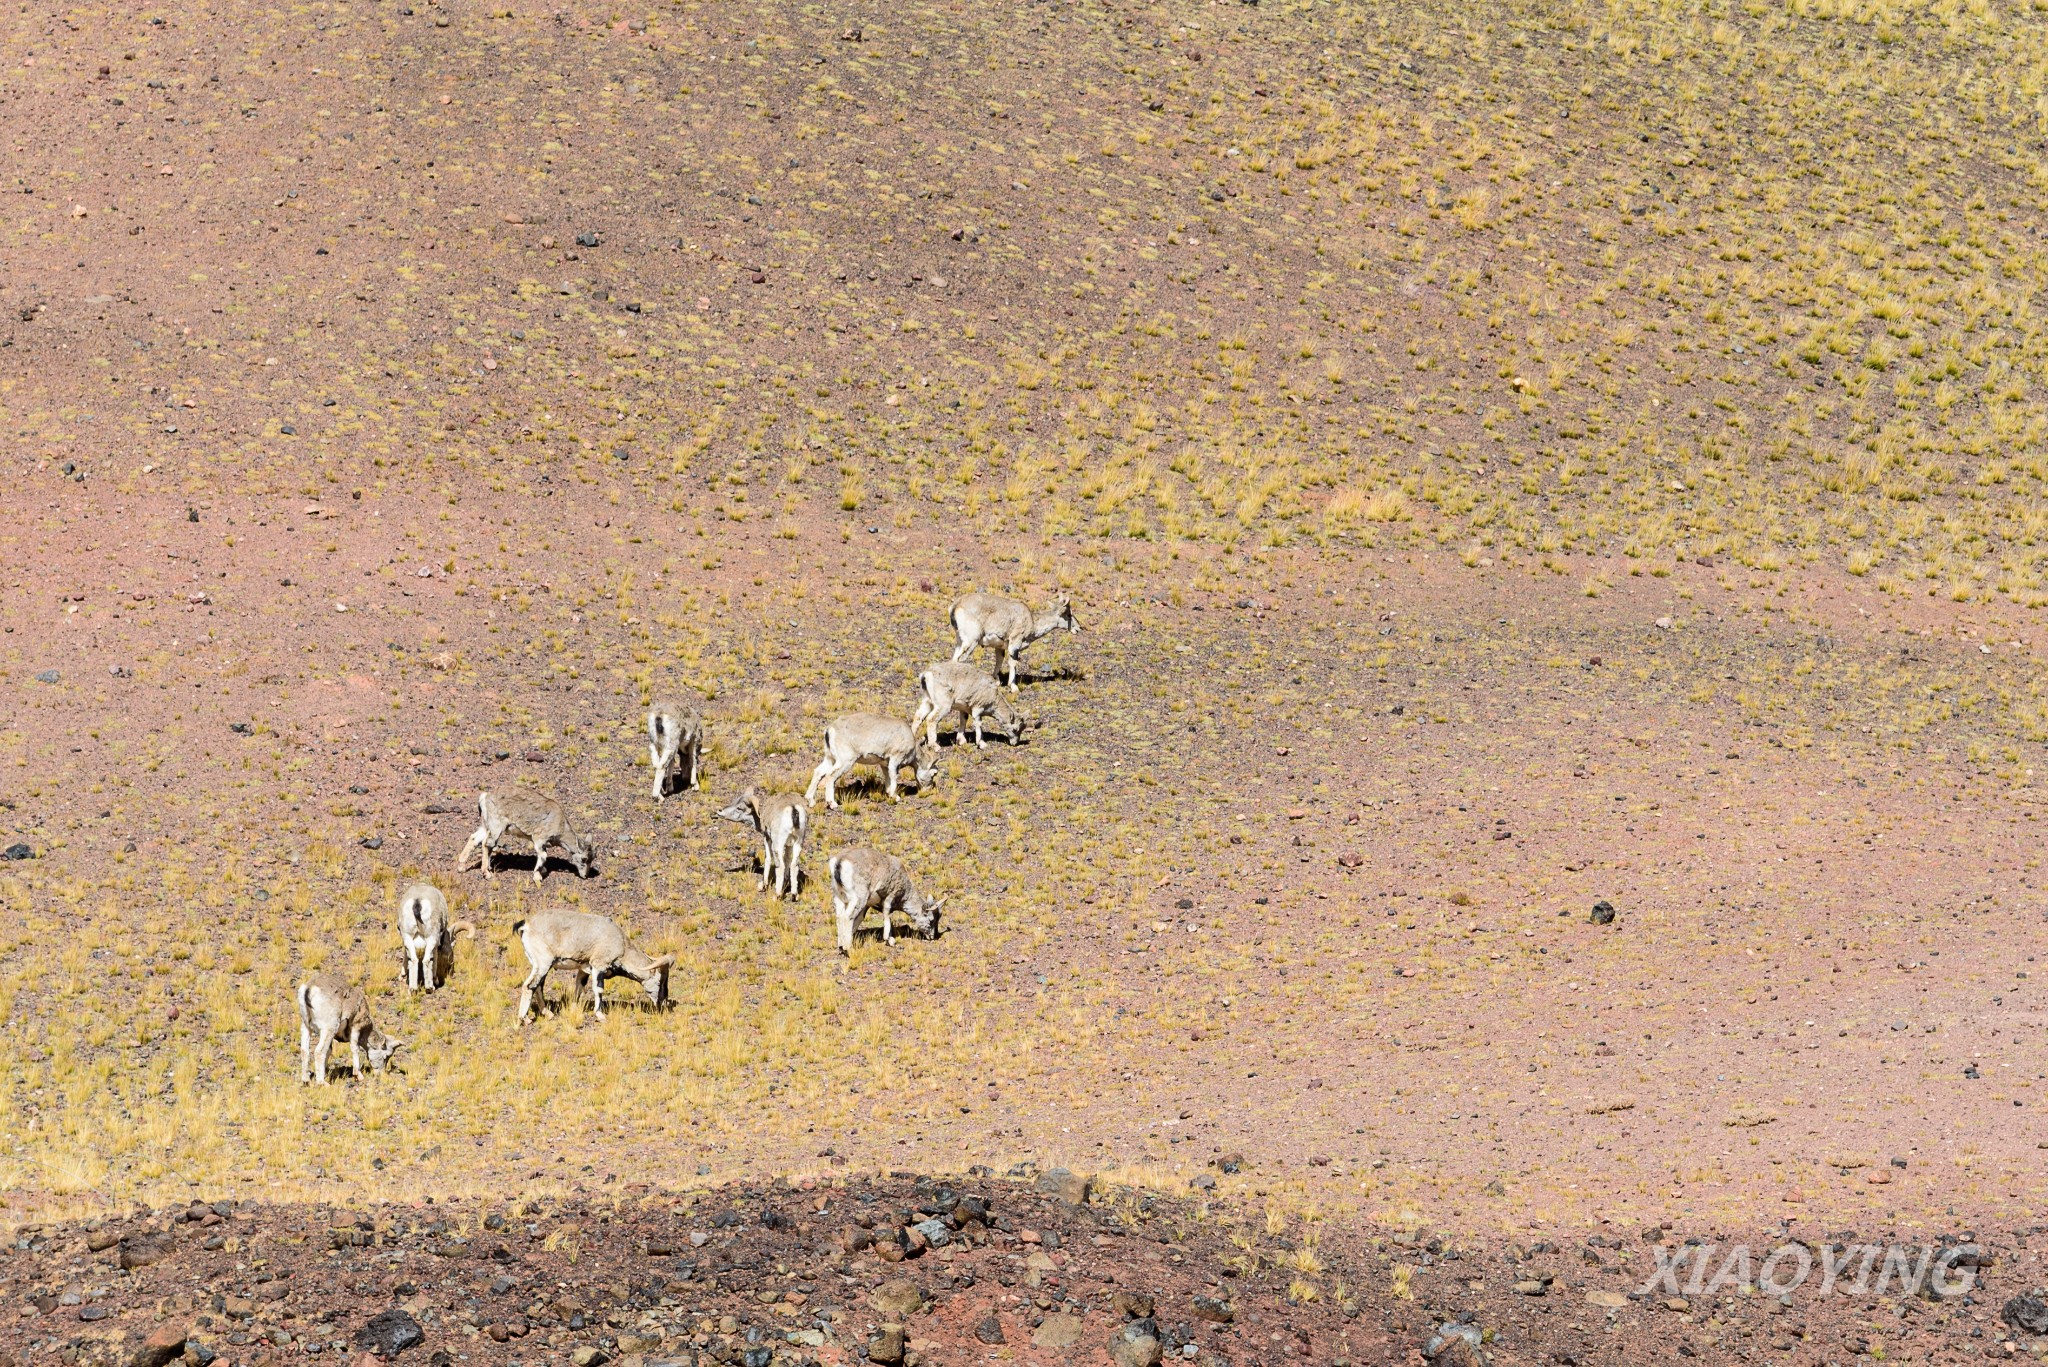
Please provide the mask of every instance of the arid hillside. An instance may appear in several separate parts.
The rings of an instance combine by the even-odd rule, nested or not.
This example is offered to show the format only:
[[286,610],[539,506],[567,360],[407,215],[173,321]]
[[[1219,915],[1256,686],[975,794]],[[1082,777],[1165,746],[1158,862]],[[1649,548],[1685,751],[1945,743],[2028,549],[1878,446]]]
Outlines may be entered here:
[[[1987,1300],[1826,1303],[1789,1321],[1739,1295],[1631,1298],[1646,1260],[1702,1240],[1985,1241],[2000,1302],[2039,1281],[2024,1241],[2046,1223],[2039,756],[2046,740],[2041,192],[2048,15],[1995,0],[1699,6],[945,3],[902,9],[666,4],[631,10],[341,1],[16,11],[0,22],[0,452],[20,482],[0,511],[0,899],[0,1190],[35,1354],[86,1308],[107,1222],[147,1239],[176,1211],[313,1238],[334,1219],[401,1241],[430,1197],[468,1220],[534,1203],[526,1278],[562,1275],[593,1227],[788,1200],[914,1202],[937,1184],[1067,1171],[1101,1180],[1070,1233],[1112,1250],[1152,1200],[1192,1297],[1255,1274],[1274,1320],[1227,1361],[1406,1355],[1470,1310],[1504,1360],[1637,1361],[1654,1346],[1773,1362],[2039,1345]],[[934,781],[893,803],[869,781],[814,809],[795,901],[760,891],[751,835],[712,815],[749,785],[800,793],[835,716],[910,716],[916,671],[954,651],[948,607],[973,589],[1071,605],[1076,622],[1024,656],[1021,743],[943,745]],[[514,1020],[526,958],[513,925],[548,906],[600,911],[672,966],[665,1010],[616,978],[599,1022],[558,973],[536,1024]],[[834,948],[827,859],[865,844],[947,902],[938,937]],[[402,1048],[385,1074],[302,1085],[295,985],[338,971]],[[591,879],[511,850],[496,878],[454,867],[486,789],[548,792],[595,853]],[[659,1312],[663,1350],[759,1349],[707,1299],[655,1287],[645,1248],[619,1257],[605,1313]],[[394,910],[413,880],[434,880],[463,926],[442,991],[404,990]],[[644,715],[661,695],[702,708],[704,789],[651,797]],[[864,1297],[882,1273],[808,1217],[747,1257]],[[977,1317],[1069,1314],[1004,1284],[920,1352],[964,1361]],[[419,1299],[362,1267],[304,1304]],[[459,1351],[512,1361],[502,1317],[446,1323]],[[1125,1313],[1103,1283],[1073,1302],[1099,1352]],[[114,1325],[205,1311],[167,1288]],[[559,1357],[591,1344],[537,1297]],[[974,1264],[1016,1278],[1021,1234]],[[855,1357],[868,1323],[813,1326]]]
[[4,263],[5,412],[25,469],[68,461],[116,487],[323,494],[337,487],[529,490],[544,480],[624,482],[643,507],[705,506],[759,521],[834,502],[873,518],[1134,537],[1269,541],[1398,535],[1455,547],[1623,552],[1650,565],[1725,553],[1769,572],[1816,563],[1961,601],[2042,601],[2040,227],[2044,18],[2019,4],[1750,5],[939,4],[892,11],[682,3],[621,12],[460,3],[21,10],[9,19],[3,104],[14,130]]

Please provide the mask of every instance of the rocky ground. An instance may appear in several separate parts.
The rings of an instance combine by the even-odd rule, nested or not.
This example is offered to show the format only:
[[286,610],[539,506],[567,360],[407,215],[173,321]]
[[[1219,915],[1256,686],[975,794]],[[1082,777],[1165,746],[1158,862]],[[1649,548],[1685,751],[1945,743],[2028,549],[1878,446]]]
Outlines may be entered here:
[[[2027,1233],[1948,1244],[1950,1262],[1978,1279],[1955,1294],[1819,1294],[1814,1283],[1774,1298],[1751,1286],[1644,1289],[1643,1267],[1721,1236],[1655,1228],[1633,1244],[1597,1235],[1574,1244],[1463,1241],[1423,1230],[1376,1238],[1354,1228],[1278,1227],[1234,1209],[1125,1189],[1062,1170],[997,1177],[838,1176],[670,1193],[616,1188],[608,1177],[557,1200],[278,1207],[222,1200],[64,1225],[19,1227],[0,1261],[0,1362],[271,1364],[331,1354],[363,1364],[381,1357],[421,1363],[736,1364],[1114,1363],[1118,1366],[1396,1363],[1637,1363],[1680,1358],[1738,1362],[1953,1361],[2024,1356],[2048,1309],[2021,1289],[2042,1275]],[[1310,1265],[1325,1273],[1323,1292],[1305,1291],[1298,1271]],[[1812,1248],[1844,1248],[1859,1236],[1843,1230]]]

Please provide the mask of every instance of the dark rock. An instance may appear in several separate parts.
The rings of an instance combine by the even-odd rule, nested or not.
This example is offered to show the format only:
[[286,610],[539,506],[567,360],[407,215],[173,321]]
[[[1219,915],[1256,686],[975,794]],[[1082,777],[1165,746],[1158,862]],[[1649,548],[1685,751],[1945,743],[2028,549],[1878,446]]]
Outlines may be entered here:
[[1218,1324],[1229,1324],[1235,1321],[1235,1307],[1230,1301],[1198,1294],[1193,1297],[1193,1313],[1197,1319]]
[[578,234],[575,240],[577,246],[587,248],[594,248],[600,245],[600,238],[594,233],[587,232]]
[[0,851],[0,858],[15,861],[34,859],[34,849],[29,845],[22,842],[17,842],[6,847],[5,851]]
[[39,682],[50,684],[58,683],[61,678],[60,672],[55,670],[46,670],[38,673],[36,677]]
[[2048,1301],[2039,1294],[2022,1294],[2009,1299],[2002,1308],[2002,1316],[2005,1322],[2017,1330],[2036,1335],[2048,1335]]
[[353,1342],[356,1347],[386,1358],[394,1357],[424,1341],[424,1333],[417,1321],[403,1309],[393,1307],[382,1312],[367,1322],[354,1336]]
[[974,1336],[978,1342],[988,1345],[999,1345],[1007,1342],[999,1318],[993,1314],[989,1314],[978,1323],[974,1331]]
[[360,843],[363,848],[370,850],[376,850],[381,848],[384,842],[382,835],[363,837]]
[[1611,924],[1616,918],[1616,911],[1611,903],[1603,899],[1595,903],[1589,914],[1589,919],[1592,923],[1602,925]]

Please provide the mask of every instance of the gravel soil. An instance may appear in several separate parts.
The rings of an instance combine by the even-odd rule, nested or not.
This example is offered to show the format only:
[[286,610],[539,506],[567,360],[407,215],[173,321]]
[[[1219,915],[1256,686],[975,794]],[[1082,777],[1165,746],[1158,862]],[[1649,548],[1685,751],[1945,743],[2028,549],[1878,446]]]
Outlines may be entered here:
[[[1975,1279],[1957,1294],[1820,1291],[1816,1279],[1780,1298],[1710,1281],[1727,1258],[1711,1253],[1707,1289],[1644,1289],[1646,1267],[1684,1257],[1688,1243],[1733,1247],[1714,1232],[1652,1229],[1640,1240],[1471,1244],[1423,1230],[1372,1238],[1338,1227],[1275,1227],[1251,1210],[1122,1188],[1062,1170],[1010,1176],[831,1175],[673,1194],[618,1187],[609,1177],[560,1199],[313,1207],[219,1202],[62,1225],[19,1227],[0,1261],[0,1352],[17,1361],[278,1363],[329,1354],[427,1363],[722,1364],[901,1362],[907,1367],[986,1362],[1224,1364],[1446,1362],[1537,1363],[1951,1361],[2019,1356],[2017,1318],[2040,1312],[2018,1290],[2041,1273],[2025,1233],[1951,1244],[1948,1261]],[[1305,1301],[1291,1272],[1308,1257],[1323,1271],[1323,1294]],[[1859,1236],[1844,1230],[1808,1251],[1840,1253]],[[1758,1239],[1759,1250],[1784,1245],[1782,1228]]]

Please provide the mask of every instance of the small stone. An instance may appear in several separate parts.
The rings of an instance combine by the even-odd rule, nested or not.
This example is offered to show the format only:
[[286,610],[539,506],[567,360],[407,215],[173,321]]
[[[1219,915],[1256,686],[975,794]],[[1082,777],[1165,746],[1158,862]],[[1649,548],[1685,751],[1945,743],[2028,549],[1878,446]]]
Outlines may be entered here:
[[1110,1355],[1119,1367],[1157,1367],[1163,1357],[1163,1348],[1157,1335],[1156,1325],[1150,1318],[1142,1318],[1123,1325],[1109,1340]]
[[1063,1313],[1047,1315],[1033,1333],[1032,1342],[1035,1347],[1058,1349],[1070,1348],[1080,1343],[1085,1335],[1085,1325],[1080,1317]]
[[382,835],[365,837],[360,842],[362,847],[369,850],[380,850],[384,842]]
[[110,1230],[100,1230],[89,1235],[87,1239],[87,1248],[93,1252],[102,1252],[113,1247],[119,1242],[120,1236],[117,1232]]
[[1035,1184],[1038,1191],[1054,1194],[1061,1200],[1070,1205],[1085,1205],[1094,1187],[1094,1177],[1076,1174],[1064,1168],[1060,1168],[1041,1174]]
[[616,1344],[617,1350],[622,1354],[642,1354],[657,1351],[661,1347],[662,1339],[657,1335],[632,1332],[621,1332],[618,1336]]
[[609,1359],[604,1350],[592,1345],[582,1345],[572,1350],[571,1359],[576,1367],[600,1367]]
[[1596,1289],[1587,1291],[1585,1298],[1587,1303],[1600,1308],[1615,1309],[1627,1307],[1628,1301],[1627,1294],[1617,1291]]
[[1468,1354],[1476,1352],[1484,1343],[1484,1333],[1478,1326],[1467,1323],[1442,1323],[1420,1350],[1425,1358],[1435,1359],[1455,1350],[1462,1350]]
[[1589,921],[1594,924],[1605,925],[1613,923],[1616,918],[1616,910],[1611,903],[1603,899],[1595,903],[1589,914]]
[[50,684],[54,684],[60,681],[62,675],[56,670],[46,670],[38,673],[36,677],[39,682]]
[[165,1321],[152,1331],[128,1358],[129,1367],[161,1367],[186,1353],[190,1332],[190,1325],[181,1320]]
[[1197,1174],[1189,1180],[1191,1188],[1206,1191],[1212,1191],[1218,1186],[1214,1174],[1204,1172]]
[[1006,1342],[1004,1332],[999,1318],[993,1314],[988,1314],[975,1326],[974,1335],[977,1341],[986,1345],[1000,1345]]
[[883,1283],[870,1293],[869,1304],[881,1314],[900,1318],[913,1314],[923,1306],[925,1298],[921,1288],[908,1278],[897,1278]]
[[1668,1311],[1675,1313],[1683,1313],[1689,1311],[1690,1307],[1689,1301],[1682,1297],[1671,1297],[1662,1302],[1664,1308]]
[[928,1246],[934,1248],[943,1247],[952,1242],[952,1232],[944,1220],[938,1217],[918,1223],[910,1231]]
[[585,232],[577,235],[575,241],[577,246],[587,248],[594,248],[600,245],[600,240],[595,233]]
[[1127,1320],[1150,1319],[1156,1310],[1154,1298],[1150,1295],[1138,1292],[1120,1290],[1113,1295],[1111,1304],[1113,1311]]
[[1515,1282],[1511,1288],[1514,1294],[1533,1297],[1539,1297],[1545,1295],[1548,1287],[1544,1281],[1533,1279],[1525,1279]]
[[884,1323],[868,1341],[867,1352],[869,1361],[888,1367],[901,1362],[904,1356],[905,1340],[904,1327],[899,1323]]
[[120,1240],[117,1258],[118,1264],[123,1270],[132,1270],[153,1265],[169,1256],[172,1251],[172,1246],[168,1238],[160,1236],[139,1236]]
[[1192,1304],[1193,1313],[1197,1319],[1218,1324],[1229,1324],[1234,1322],[1235,1316],[1234,1304],[1228,1300],[1198,1294],[1193,1297]]
[[413,1316],[401,1308],[393,1307],[372,1318],[354,1335],[353,1342],[355,1346],[385,1358],[395,1357],[404,1351],[421,1343],[424,1338],[423,1330]]
[[1669,616],[1660,616],[1654,623],[1655,627],[1661,630],[1671,630],[1675,625],[1674,619]]

